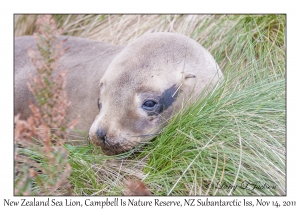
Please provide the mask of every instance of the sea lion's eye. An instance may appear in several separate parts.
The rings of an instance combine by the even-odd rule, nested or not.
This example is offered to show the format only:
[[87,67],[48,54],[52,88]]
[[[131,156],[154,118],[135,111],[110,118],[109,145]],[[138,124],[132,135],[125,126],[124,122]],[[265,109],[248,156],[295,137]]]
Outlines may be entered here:
[[142,108],[149,111],[150,111],[154,110],[155,106],[156,108],[157,102],[153,100],[147,100],[143,103]]

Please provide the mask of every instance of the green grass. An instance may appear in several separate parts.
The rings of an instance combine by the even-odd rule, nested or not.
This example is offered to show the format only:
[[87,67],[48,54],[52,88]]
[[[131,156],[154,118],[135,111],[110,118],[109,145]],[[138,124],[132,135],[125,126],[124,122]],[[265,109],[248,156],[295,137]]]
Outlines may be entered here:
[[[63,26],[66,30],[65,34],[85,37],[118,44],[126,44],[143,34],[150,31],[165,31],[176,32],[187,35],[200,43],[210,51],[225,74],[225,78],[214,91],[203,100],[184,110],[171,120],[164,132],[146,145],[143,145],[135,151],[113,157],[104,156],[94,145],[88,144],[73,146],[66,144],[66,148],[70,151],[69,162],[72,168],[70,182],[73,187],[73,194],[80,195],[120,195],[125,187],[123,181],[126,177],[143,180],[154,195],[286,195],[286,158],[285,144],[286,120],[285,41],[285,15],[154,15],[150,16],[94,15],[87,16],[75,15],[71,16],[63,15],[55,15],[59,26]],[[23,16],[17,16],[16,21],[16,36],[21,31],[28,31],[33,30],[31,26],[27,28],[20,22],[26,22]],[[247,190],[241,187],[246,183],[253,183],[247,187],[253,189],[254,183],[261,185],[268,184],[271,188]],[[30,16],[33,20],[36,16]],[[231,188],[238,185],[236,189]]]
[[[271,91],[283,91],[286,82],[282,79],[272,83],[262,82],[232,93],[230,87],[225,84],[206,98],[175,118],[165,130],[164,134],[158,137],[153,143],[144,149],[141,155],[149,158],[145,172],[149,174],[146,180],[150,183],[155,183],[159,180],[165,180],[163,189],[154,188],[157,193],[164,195],[199,195],[203,194],[216,195],[232,194],[237,195],[279,194],[284,193],[285,185],[285,157],[283,136],[285,131],[284,122],[284,101],[275,97]],[[276,186],[276,190],[256,190],[251,192],[238,188],[233,192],[223,189],[218,190],[215,185],[219,182],[225,185],[241,185],[244,181],[265,183],[269,185]],[[210,183],[215,186],[208,187]]]

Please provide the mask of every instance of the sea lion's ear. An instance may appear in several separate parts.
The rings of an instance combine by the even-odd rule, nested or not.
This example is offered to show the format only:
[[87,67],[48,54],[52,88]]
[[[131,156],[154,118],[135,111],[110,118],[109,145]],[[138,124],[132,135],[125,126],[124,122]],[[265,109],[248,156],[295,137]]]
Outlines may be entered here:
[[190,73],[186,73],[185,75],[185,79],[192,78],[196,78],[196,76],[194,74]]

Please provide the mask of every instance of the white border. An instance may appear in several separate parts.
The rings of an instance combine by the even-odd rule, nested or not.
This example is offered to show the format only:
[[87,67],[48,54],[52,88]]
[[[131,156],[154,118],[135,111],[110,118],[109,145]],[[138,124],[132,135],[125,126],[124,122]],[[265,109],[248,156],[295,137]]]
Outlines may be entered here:
[[[134,0],[128,1],[123,0],[117,1],[113,0],[93,1],[88,0],[82,1],[80,5],[77,1],[61,1],[54,0],[50,1],[32,0],[16,0],[9,3],[6,2],[1,4],[0,23],[1,28],[0,39],[1,67],[0,72],[1,110],[0,108],[1,124],[1,146],[2,150],[0,154],[1,165],[0,192],[0,206],[4,206],[4,198],[9,199],[20,200],[20,197],[13,197],[13,108],[13,14],[16,13],[287,13],[287,104],[287,159],[288,157],[287,172],[287,197],[258,197],[260,199],[275,201],[292,200],[297,201],[297,206],[300,205],[298,193],[300,189],[298,177],[300,173],[299,166],[299,129],[299,115],[300,105],[299,101],[300,91],[299,73],[300,71],[298,63],[300,59],[299,52],[299,23],[300,21],[297,9],[298,5],[287,1],[286,2],[269,0],[265,1],[260,0],[244,1],[237,0],[233,1],[195,1],[197,0],[171,1],[156,0],[148,1]],[[160,199],[175,200],[182,200],[184,197],[173,197],[167,198],[165,197]],[[256,200],[257,197],[246,197],[247,200]],[[223,200],[232,199],[232,197],[222,197]],[[143,200],[152,200],[155,198],[147,198],[143,197]],[[85,198],[78,197],[76,200],[84,200]],[[8,207],[11,209],[20,209],[13,207]],[[175,207],[162,207],[170,209]],[[243,197],[238,197],[238,199],[243,199]],[[210,199],[219,199],[220,197]],[[227,210],[232,207],[226,207]]]

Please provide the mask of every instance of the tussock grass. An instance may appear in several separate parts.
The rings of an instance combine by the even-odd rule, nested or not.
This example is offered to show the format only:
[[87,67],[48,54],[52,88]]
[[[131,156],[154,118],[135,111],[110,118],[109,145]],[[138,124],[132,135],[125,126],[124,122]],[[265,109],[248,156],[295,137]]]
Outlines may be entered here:
[[[64,29],[66,35],[78,36],[118,44],[128,44],[144,33],[162,31],[174,32],[186,35],[196,40],[209,50],[215,58],[225,75],[225,79],[203,100],[184,110],[175,117],[157,138],[135,150],[113,157],[104,156],[99,149],[90,144],[77,146],[65,145],[70,152],[69,161],[72,168],[72,173],[69,179],[75,195],[120,195],[125,187],[123,181],[125,177],[142,180],[147,185],[154,195],[282,195],[286,193],[285,178],[285,156],[285,119],[285,102],[286,98],[285,93],[286,84],[285,77],[285,15],[54,15],[58,25]],[[15,35],[30,34],[35,30],[32,23],[36,16],[16,16]],[[242,189],[248,184],[248,189]]]
[[[233,194],[238,195],[283,194],[285,190],[285,164],[284,135],[285,131],[284,122],[284,101],[276,97],[272,91],[279,92],[283,90],[286,82],[282,79],[272,83],[262,82],[232,93],[230,82],[226,81],[203,101],[199,102],[176,117],[165,130],[163,135],[159,136],[153,143],[144,148],[141,155],[149,156],[148,164],[144,171],[149,174],[147,178],[151,184],[157,180],[165,180],[165,186],[161,189],[155,188],[155,192],[164,195],[216,195]],[[242,189],[246,182],[253,183],[248,187],[253,189],[254,183],[261,186],[265,183],[277,187],[273,190],[265,189],[261,190],[255,189],[251,191]],[[235,191],[231,190],[230,185],[239,186]]]

